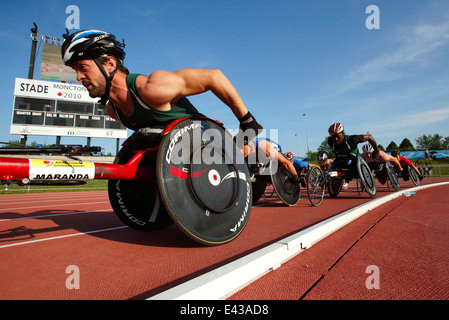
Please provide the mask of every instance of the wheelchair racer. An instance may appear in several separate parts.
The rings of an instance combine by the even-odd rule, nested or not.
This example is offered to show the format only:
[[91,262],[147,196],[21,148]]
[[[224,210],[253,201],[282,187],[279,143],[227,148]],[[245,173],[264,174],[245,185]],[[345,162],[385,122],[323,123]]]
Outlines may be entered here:
[[372,145],[368,143],[362,146],[362,152],[363,150],[362,156],[367,163],[367,164],[374,163],[384,163],[389,162],[394,166],[397,173],[401,173],[403,170],[399,160],[395,157],[391,156],[383,151],[379,149],[378,155],[374,157],[373,149]]
[[[243,149],[243,153],[245,158],[250,165],[254,164],[252,160],[255,160],[256,164],[262,165],[266,165],[270,161],[277,161],[279,165],[283,167],[287,171],[293,183],[299,181],[299,176],[292,162],[285,157],[282,153],[282,149],[280,145],[273,140],[268,138],[256,137],[245,145]],[[254,172],[257,168],[251,170]]]
[[306,184],[304,178],[300,175],[306,173],[309,167],[314,167],[318,165],[313,164],[297,159],[295,159],[292,152],[285,152],[284,157],[288,160],[292,162],[295,169],[298,174],[300,181],[302,187],[306,187]]
[[292,161],[293,164],[297,172],[298,172],[304,173],[309,167],[313,167],[318,165],[313,164],[297,159],[295,159],[293,153],[291,152],[286,152],[284,155],[287,160]]
[[88,91],[91,98],[99,97],[101,104],[107,104],[106,110],[109,116],[118,121],[131,130],[136,130],[149,127],[164,127],[176,119],[203,115],[190,103],[186,97],[211,91],[225,104],[230,108],[239,121],[241,131],[248,132],[245,142],[255,137],[262,128],[248,111],[236,89],[220,70],[194,69],[183,69],[172,72],[162,71],[155,71],[149,75],[130,73],[123,63],[126,54],[123,49],[124,45],[117,41],[113,34],[97,30],[85,30],[65,35],[65,40],[62,47],[61,52],[63,62],[74,69],[77,75],[77,81],[81,82]]
[[[362,152],[363,150],[362,156],[371,169],[375,169],[378,168],[378,165],[384,163],[389,162],[394,166],[396,173],[402,173],[403,169],[397,158],[391,156],[380,149],[377,155],[378,156],[374,156],[374,150],[371,144],[369,143],[362,146]],[[381,184],[385,184],[387,177],[386,175],[376,173],[378,179]]]
[[325,153],[324,153],[320,155],[318,160],[318,164],[323,171],[325,171],[327,168],[331,166],[334,159],[333,158],[329,158],[327,154]]
[[409,179],[409,170],[414,170],[416,173],[420,181],[422,181],[423,177],[421,173],[417,167],[408,159],[405,157],[400,155],[400,151],[396,150],[391,151],[391,156],[396,158],[399,162],[403,169],[401,175],[404,181],[408,181]]
[[377,156],[380,151],[375,140],[371,134],[359,135],[346,135],[342,123],[333,123],[328,130],[329,136],[327,141],[336,157],[333,161],[331,167],[333,169],[349,169],[349,174],[345,179],[347,183],[352,179],[358,176],[356,164],[358,164],[356,160],[359,154],[358,144],[363,143],[368,141],[373,147],[373,154]]

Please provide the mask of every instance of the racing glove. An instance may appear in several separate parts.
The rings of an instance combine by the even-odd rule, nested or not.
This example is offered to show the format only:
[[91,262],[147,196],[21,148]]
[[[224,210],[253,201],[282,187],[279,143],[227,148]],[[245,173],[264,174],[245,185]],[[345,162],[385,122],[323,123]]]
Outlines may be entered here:
[[239,129],[240,129],[236,136],[235,135],[234,140],[238,146],[247,145],[249,141],[255,138],[263,128],[255,119],[253,115],[249,111],[246,115],[238,119],[240,123]]

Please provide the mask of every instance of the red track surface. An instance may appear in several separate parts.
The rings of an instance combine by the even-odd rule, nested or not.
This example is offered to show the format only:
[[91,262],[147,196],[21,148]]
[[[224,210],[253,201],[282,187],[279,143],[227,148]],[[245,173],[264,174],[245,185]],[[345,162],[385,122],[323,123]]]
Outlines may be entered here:
[[[203,247],[190,240],[175,225],[163,231],[148,233],[135,231],[123,225],[112,211],[106,192],[85,192],[0,195],[0,299],[144,299],[226,264],[334,215],[371,200],[367,195],[359,196],[352,186],[335,199],[325,198],[320,207],[312,207],[305,197],[295,207],[286,207],[275,197],[262,199],[252,211],[248,226],[234,242],[218,247]],[[419,191],[415,197],[401,197],[381,206],[346,226],[235,294],[229,299],[449,299],[449,253],[446,246],[449,241],[449,210],[447,197],[449,185]],[[66,267],[76,265],[80,272],[80,289],[67,289],[66,280],[71,274],[66,273]],[[367,289],[365,282],[370,275],[365,269],[370,265],[378,266],[380,289]],[[378,198],[391,192],[384,187],[378,186]],[[423,180],[427,184],[449,180],[432,178]],[[405,183],[401,179],[401,191],[412,186],[411,182]]]

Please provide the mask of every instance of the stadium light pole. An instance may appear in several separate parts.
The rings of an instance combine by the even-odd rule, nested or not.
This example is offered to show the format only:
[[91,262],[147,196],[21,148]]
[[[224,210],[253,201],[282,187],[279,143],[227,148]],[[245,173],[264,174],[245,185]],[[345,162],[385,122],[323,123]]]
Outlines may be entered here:
[[[31,34],[32,44],[30,57],[29,70],[28,75],[28,79],[33,79],[34,75],[34,69],[36,53],[37,39],[37,35],[38,27],[34,21],[33,23],[34,27],[32,28],[31,29]],[[21,139],[20,143],[23,145],[27,145],[27,135],[26,134],[22,135],[21,134]]]
[[296,152],[296,156],[299,157],[299,145],[298,138],[298,134],[295,133],[296,141],[296,150],[297,148]]
[[306,113],[304,113],[303,116],[305,120],[306,129],[306,133],[307,147],[307,158],[310,155],[309,144],[308,132],[307,123]]
[[29,68],[28,79],[33,79],[34,73],[34,68],[36,53],[37,40],[37,36],[38,26],[33,22],[34,27],[32,28],[31,29],[31,33],[32,45],[30,59]]

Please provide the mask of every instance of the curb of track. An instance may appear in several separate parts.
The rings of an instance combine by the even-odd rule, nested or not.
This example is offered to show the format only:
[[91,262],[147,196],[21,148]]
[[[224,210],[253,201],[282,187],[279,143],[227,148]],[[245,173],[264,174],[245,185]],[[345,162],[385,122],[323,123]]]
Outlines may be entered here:
[[449,182],[442,182],[402,190],[368,202],[348,210],[325,220],[246,256],[163,292],[148,298],[148,300],[216,300],[225,299],[267,273],[276,269],[282,264],[334,232],[377,207],[401,196],[404,191],[418,191],[423,189],[445,185]]

